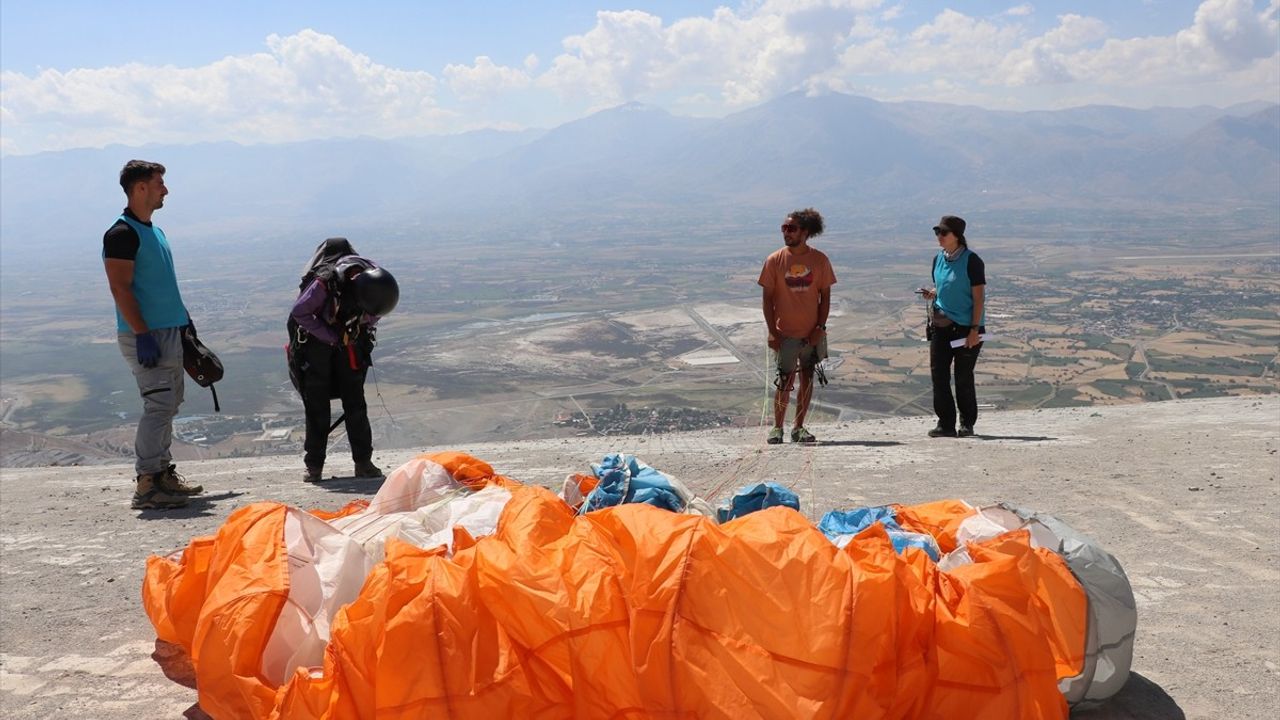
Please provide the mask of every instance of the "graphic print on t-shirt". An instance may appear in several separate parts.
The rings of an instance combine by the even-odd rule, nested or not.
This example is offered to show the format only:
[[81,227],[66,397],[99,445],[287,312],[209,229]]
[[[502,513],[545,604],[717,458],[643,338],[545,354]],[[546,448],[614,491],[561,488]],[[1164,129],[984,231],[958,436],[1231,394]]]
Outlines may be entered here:
[[813,283],[814,279],[812,271],[808,266],[796,263],[790,266],[785,276],[785,282],[789,289],[794,292],[802,292],[808,289]]

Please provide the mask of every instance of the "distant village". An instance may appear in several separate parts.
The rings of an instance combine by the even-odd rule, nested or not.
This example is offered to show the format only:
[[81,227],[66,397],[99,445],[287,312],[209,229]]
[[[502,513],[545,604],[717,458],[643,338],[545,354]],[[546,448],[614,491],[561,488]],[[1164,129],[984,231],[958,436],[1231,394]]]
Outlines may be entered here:
[[718,412],[685,407],[631,408],[624,402],[610,408],[587,415],[583,412],[563,413],[553,422],[557,427],[578,428],[582,434],[618,435],[627,434],[656,434],[732,426],[732,419],[727,415]]
[[[190,416],[178,419],[175,424],[175,436],[182,442],[206,448],[220,444],[220,455],[229,457],[295,452],[300,450],[303,430],[299,417],[293,415],[269,413],[245,416]],[[733,418],[723,412],[687,407],[633,407],[621,402],[607,409],[585,412],[559,413],[552,422],[558,428],[577,430],[580,435],[658,434],[734,426]],[[230,447],[224,444],[228,440],[234,441]]]
[[175,419],[175,437],[185,443],[205,448],[218,446],[218,456],[237,457],[294,452],[301,449],[302,429],[301,417],[274,413],[243,415],[196,415]]

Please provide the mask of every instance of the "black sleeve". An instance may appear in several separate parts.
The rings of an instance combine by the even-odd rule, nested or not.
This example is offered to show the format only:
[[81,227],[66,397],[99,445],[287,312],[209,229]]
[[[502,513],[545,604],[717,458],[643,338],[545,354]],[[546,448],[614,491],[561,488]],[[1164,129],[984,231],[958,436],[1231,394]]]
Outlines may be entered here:
[[118,221],[104,234],[103,242],[104,257],[131,261],[135,261],[140,244],[140,241],[136,231],[124,221]]
[[975,254],[971,254],[968,264],[968,275],[970,287],[981,286],[986,284],[985,275],[985,265],[981,258]]

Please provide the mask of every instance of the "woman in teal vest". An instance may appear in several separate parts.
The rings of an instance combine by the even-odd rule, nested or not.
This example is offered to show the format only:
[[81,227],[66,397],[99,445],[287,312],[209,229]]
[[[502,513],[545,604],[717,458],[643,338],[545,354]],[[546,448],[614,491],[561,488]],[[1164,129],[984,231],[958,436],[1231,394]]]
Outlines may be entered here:
[[[965,237],[966,222],[959,217],[947,215],[933,228],[940,250],[932,264],[933,289],[925,289],[922,294],[931,301],[930,340],[930,359],[934,410],[939,422],[927,434],[931,437],[965,437],[973,435],[977,412],[974,370],[982,345],[980,337],[984,332],[985,266],[981,258],[969,249]],[[953,363],[955,391],[954,398],[950,387]],[[951,346],[954,341],[960,341],[958,347]],[[957,429],[957,405],[959,412],[959,425]]]

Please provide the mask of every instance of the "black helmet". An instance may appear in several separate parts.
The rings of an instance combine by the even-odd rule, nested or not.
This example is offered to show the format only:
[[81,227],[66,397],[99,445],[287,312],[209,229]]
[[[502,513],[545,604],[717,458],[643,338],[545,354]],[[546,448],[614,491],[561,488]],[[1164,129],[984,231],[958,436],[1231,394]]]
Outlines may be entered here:
[[388,271],[379,267],[372,267],[356,275],[352,282],[357,303],[364,312],[372,316],[385,316],[395,308],[399,299],[399,290],[397,281]]

